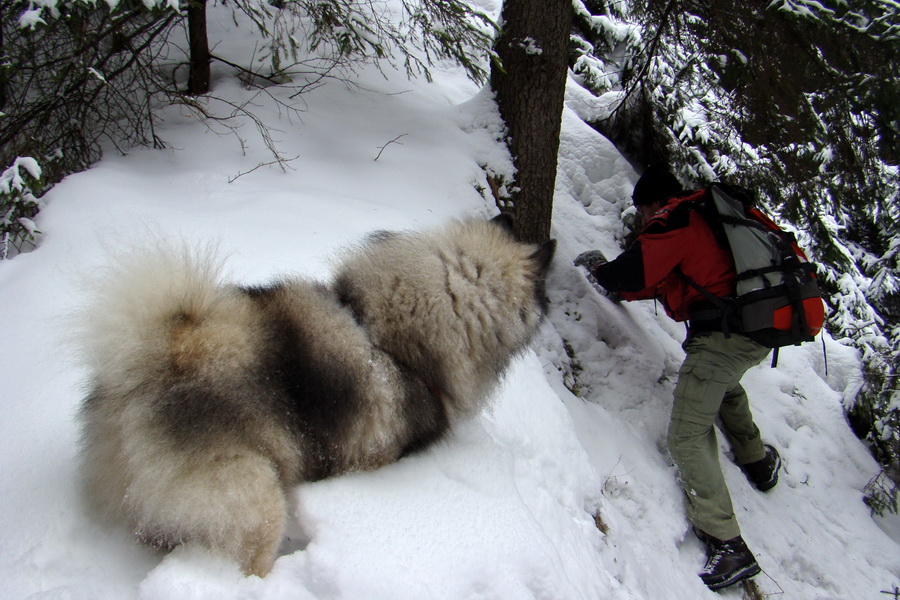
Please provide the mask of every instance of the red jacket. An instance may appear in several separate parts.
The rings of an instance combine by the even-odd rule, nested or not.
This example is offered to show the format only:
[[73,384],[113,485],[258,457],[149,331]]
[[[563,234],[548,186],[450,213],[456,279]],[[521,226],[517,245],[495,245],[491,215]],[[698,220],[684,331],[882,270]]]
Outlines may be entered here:
[[597,268],[592,274],[607,290],[620,292],[625,300],[659,298],[669,316],[679,322],[688,320],[690,307],[699,302],[708,302],[700,292],[686,283],[678,274],[678,270],[717,297],[733,296],[735,292],[735,267],[730,253],[717,242],[711,229],[700,213],[689,208],[686,203],[699,199],[706,189],[673,197],[647,223],[633,245],[614,260]]

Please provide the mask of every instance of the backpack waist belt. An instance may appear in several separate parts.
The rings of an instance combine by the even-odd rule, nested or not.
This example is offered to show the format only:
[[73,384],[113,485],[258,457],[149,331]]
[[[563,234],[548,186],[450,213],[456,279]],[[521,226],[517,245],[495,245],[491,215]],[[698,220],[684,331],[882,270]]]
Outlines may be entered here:
[[728,333],[741,333],[742,327],[736,312],[733,298],[720,298],[721,303],[733,310],[724,309],[709,302],[702,301],[692,304],[688,309],[689,316],[688,327],[691,332],[703,332],[714,331]]

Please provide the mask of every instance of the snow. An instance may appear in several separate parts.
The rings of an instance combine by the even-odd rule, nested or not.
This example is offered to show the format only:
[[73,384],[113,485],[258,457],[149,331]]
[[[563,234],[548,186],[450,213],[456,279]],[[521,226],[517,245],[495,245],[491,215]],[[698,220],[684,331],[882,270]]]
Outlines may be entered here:
[[24,11],[19,18],[18,24],[20,29],[29,29],[33,30],[40,25],[46,24],[46,21],[41,17],[42,9],[33,9]]
[[518,46],[525,50],[526,54],[533,55],[540,55],[544,52],[536,40],[530,37],[526,37],[519,42]]
[[13,191],[21,191],[27,189],[27,184],[20,169],[22,169],[34,179],[40,179],[42,171],[37,161],[30,157],[17,157],[11,166],[0,174],[0,193],[9,194]]
[[[284,156],[295,157],[284,170],[277,168],[249,122],[237,137],[209,128],[176,106],[167,110],[157,129],[171,149],[138,149],[124,157],[112,153],[86,172],[70,176],[46,195],[36,226],[43,233],[39,249],[0,263],[0,327],[6,352],[0,364],[4,410],[0,428],[0,595],[9,600],[334,599],[398,600],[639,599],[693,600],[718,597],[697,578],[704,552],[689,530],[664,438],[684,332],[650,302],[616,305],[597,294],[571,262],[583,249],[598,248],[611,257],[620,251],[635,172],[612,145],[576,116],[605,110],[570,85],[563,126],[552,232],[560,244],[548,287],[552,312],[532,350],[515,362],[488,409],[436,446],[385,468],[299,486],[294,493],[291,525],[273,572],[264,579],[243,577],[235,564],[188,546],[163,555],[135,543],[128,533],[94,522],[81,503],[76,416],[87,375],[74,353],[72,318],[88,292],[81,283],[119,248],[162,235],[220,247],[231,280],[252,285],[289,272],[327,279],[336,252],[375,229],[424,229],[464,216],[492,216],[497,211],[478,189],[487,189],[483,167],[508,174],[511,162],[498,141],[502,130],[488,93],[468,82],[456,68],[434,68],[434,82],[409,81],[400,73],[363,68],[356,88],[333,81],[306,94],[302,118],[291,118],[264,94],[255,99],[254,112],[273,128]],[[786,463],[779,486],[766,495],[753,490],[723,450],[723,467],[745,537],[765,571],[756,580],[763,593],[791,599],[874,599],[900,583],[900,527],[897,517],[873,520],[861,499],[863,488],[879,467],[848,427],[841,408],[860,385],[859,356],[826,336],[825,341],[783,350],[775,370],[765,361],[743,379],[765,440],[779,447]],[[222,65],[214,64],[215,93],[238,103],[252,97]],[[241,47],[233,38],[218,53]],[[740,599],[739,588],[717,596]]]

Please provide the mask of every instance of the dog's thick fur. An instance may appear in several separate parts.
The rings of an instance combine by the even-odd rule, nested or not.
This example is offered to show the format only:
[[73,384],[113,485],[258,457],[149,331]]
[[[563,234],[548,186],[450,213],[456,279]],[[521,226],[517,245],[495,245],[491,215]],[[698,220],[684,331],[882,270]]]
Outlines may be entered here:
[[92,376],[91,389],[81,410],[84,467],[90,498],[106,515],[125,521],[143,541],[165,548],[192,541],[237,560],[246,574],[266,575],[273,565],[286,521],[286,490],[297,484],[351,471],[375,469],[438,439],[454,422],[480,410],[513,356],[525,348],[545,313],[544,278],[555,248],[553,241],[540,248],[515,242],[505,220],[457,222],[442,230],[425,234],[377,233],[343,260],[331,285],[292,277],[262,288],[221,285],[218,265],[212,254],[154,248],[121,260],[95,288],[95,301],[86,313],[85,350]]

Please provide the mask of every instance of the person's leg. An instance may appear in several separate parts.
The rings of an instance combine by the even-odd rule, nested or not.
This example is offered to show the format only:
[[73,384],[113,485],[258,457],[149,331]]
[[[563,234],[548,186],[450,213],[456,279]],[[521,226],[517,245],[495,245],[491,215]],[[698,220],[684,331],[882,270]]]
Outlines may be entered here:
[[689,520],[699,530],[718,539],[729,539],[741,535],[719,462],[718,449],[714,424],[727,388],[727,381],[715,381],[717,373],[710,368],[706,341],[708,336],[694,339],[679,373],[674,395],[674,402],[667,438],[669,451],[678,469],[678,477],[685,495],[685,502]]
[[732,503],[720,465],[714,424],[727,397],[729,404],[725,409],[732,427],[728,432],[729,440],[733,434],[740,444],[740,435],[748,440],[742,447],[752,447],[751,439],[760,435],[752,421],[745,395],[741,398],[739,382],[746,370],[761,361],[768,350],[741,336],[726,337],[720,333],[715,332],[690,338],[685,344],[686,358],[681,368],[674,394],[675,398],[668,434],[669,450],[679,470],[679,479],[685,493],[687,511],[689,519],[695,527],[708,535],[721,540],[728,540],[740,535],[740,528],[734,515]]
[[765,457],[766,451],[761,439],[760,432],[753,419],[746,392],[739,382],[726,392],[719,413],[721,421],[721,427],[733,451],[736,464],[741,465],[760,460]]
[[[727,389],[719,414],[723,432],[728,440],[734,453],[736,464],[742,465],[763,459],[767,453],[761,439],[759,430],[754,422],[746,392],[740,383],[740,377]],[[744,365],[746,370],[763,360],[770,350],[743,336],[735,335],[723,341],[736,362]]]

